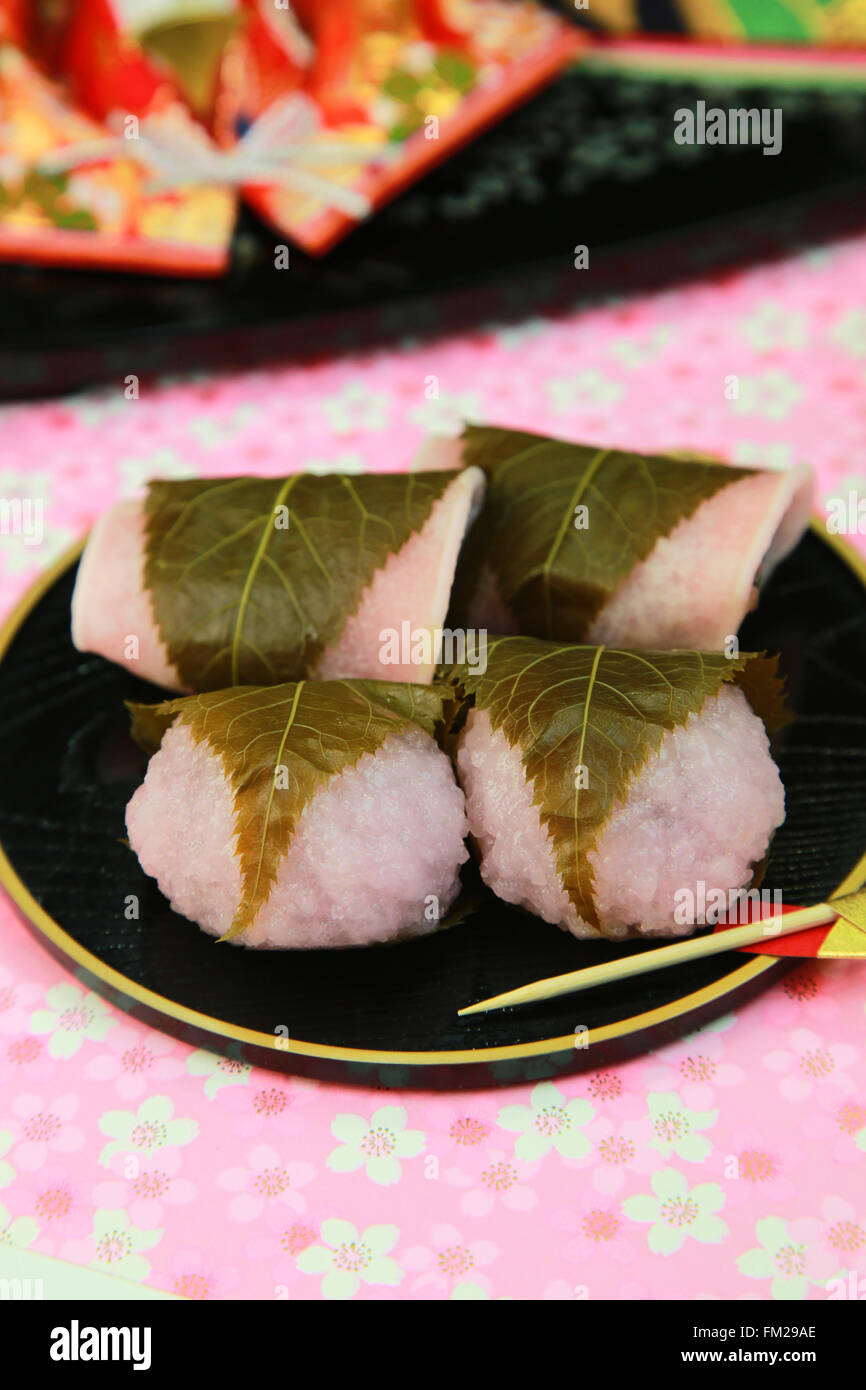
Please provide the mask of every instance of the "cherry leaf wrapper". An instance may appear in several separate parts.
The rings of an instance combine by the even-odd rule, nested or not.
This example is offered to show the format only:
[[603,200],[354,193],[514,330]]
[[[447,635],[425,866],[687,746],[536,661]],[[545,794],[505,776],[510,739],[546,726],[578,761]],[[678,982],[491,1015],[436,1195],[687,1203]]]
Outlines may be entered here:
[[231,927],[221,939],[227,940],[241,934],[267,899],[302,812],[322,786],[366,755],[377,752],[387,737],[416,725],[432,736],[451,693],[447,688],[375,681],[302,681],[266,687],[241,687],[167,701],[154,706],[129,704],[133,737],[149,753],[155,753],[167,729],[177,722],[188,727],[195,743],[205,742],[219,756],[233,791],[237,850],[242,871],[243,895]]
[[[529,433],[469,425],[461,436],[461,463],[481,466],[488,478],[485,508],[467,541],[455,603],[471,624],[566,641],[600,641],[625,646],[721,648],[755,599],[755,576],[794,544],[806,523],[810,490],[808,469],[772,474],[705,459],[655,456],[565,442]],[[677,532],[677,552],[657,557],[655,548],[722,491],[731,500],[731,512],[701,513],[706,522],[699,541]],[[661,565],[636,604],[606,609],[621,587],[651,555]],[[509,626],[482,610],[473,614],[473,600],[492,589],[497,607],[505,604]],[[714,576],[700,574],[712,562]]]
[[423,527],[436,503],[459,475],[453,472],[429,472],[421,474],[294,475],[281,479],[243,478],[150,483],[145,505],[146,531],[144,576],[159,633],[185,688],[212,691],[234,684],[273,684],[306,676],[357,609],[375,573]]
[[541,823],[553,843],[560,882],[580,918],[606,935],[594,902],[594,879],[589,857],[612,810],[646,762],[657,753],[666,733],[683,724],[729,681],[738,685],[770,734],[787,722],[782,683],[776,673],[777,658],[745,653],[736,658],[697,652],[628,652],[603,647],[560,645],[528,637],[497,637],[488,642],[486,671],[481,675],[464,666],[451,666],[444,672],[474,709],[488,713],[493,732],[501,730],[510,745],[521,751],[523,767]]

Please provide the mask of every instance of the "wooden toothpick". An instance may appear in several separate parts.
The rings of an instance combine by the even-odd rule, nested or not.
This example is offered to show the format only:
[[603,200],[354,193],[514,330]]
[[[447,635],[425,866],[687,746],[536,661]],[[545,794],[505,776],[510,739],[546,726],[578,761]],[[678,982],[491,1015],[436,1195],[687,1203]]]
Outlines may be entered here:
[[533,982],[462,1008],[458,1012],[460,1017],[511,1006],[531,1003],[626,979],[630,977],[738,948],[756,944],[832,922],[841,916],[866,930],[866,888],[832,901],[767,918],[711,934],[684,940],[598,965]]

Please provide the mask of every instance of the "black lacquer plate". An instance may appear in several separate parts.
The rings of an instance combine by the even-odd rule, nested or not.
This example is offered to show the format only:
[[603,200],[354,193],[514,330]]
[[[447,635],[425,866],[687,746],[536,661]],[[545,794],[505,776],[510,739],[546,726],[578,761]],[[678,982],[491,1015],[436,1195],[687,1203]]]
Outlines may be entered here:
[[[281,1069],[390,1085],[480,1085],[600,1064],[666,1040],[743,1000],[785,968],[768,957],[727,953],[584,994],[460,1020],[459,1006],[535,979],[613,958],[624,947],[581,942],[484,894],[470,917],[431,937],[398,945],[339,951],[260,953],[218,944],[173,912],[124,843],[124,807],[143,774],[144,757],[129,738],[123,701],[157,699],[161,693],[98,657],[78,654],[69,639],[69,606],[77,562],[71,558],[40,583],[7,622],[0,644],[0,873],[24,915],[53,951],[122,1007],[198,1044]],[[797,718],[777,752],[787,792],[788,816],[774,843],[764,886],[783,889],[787,903],[819,901],[838,887],[862,858],[866,837],[866,566],[813,529],[773,577],[740,636],[744,649],[779,649]],[[132,894],[141,903],[138,920],[125,915]]]

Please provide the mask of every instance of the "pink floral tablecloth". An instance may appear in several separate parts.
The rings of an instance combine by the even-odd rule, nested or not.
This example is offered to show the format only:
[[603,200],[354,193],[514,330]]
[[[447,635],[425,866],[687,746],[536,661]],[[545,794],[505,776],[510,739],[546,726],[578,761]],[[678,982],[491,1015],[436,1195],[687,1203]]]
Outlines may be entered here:
[[[803,965],[756,1001],[676,1044],[615,1069],[484,1092],[443,1095],[343,1087],[295,1080],[192,1049],[136,1022],[87,990],[32,939],[5,899],[0,904],[0,1240],[195,1298],[823,1299],[853,1295],[866,1270],[866,967],[843,963]],[[738,462],[781,465],[803,457],[817,465],[821,500],[866,490],[866,240],[856,238],[781,261],[578,312],[553,309],[509,328],[447,336],[223,378],[142,384],[139,399],[127,399],[123,384],[72,399],[0,408],[0,495],[44,498],[46,533],[39,547],[14,534],[0,537],[0,602],[4,609],[110,502],[156,475],[402,467],[425,431],[451,432],[467,417],[645,449],[690,448],[718,452]]]

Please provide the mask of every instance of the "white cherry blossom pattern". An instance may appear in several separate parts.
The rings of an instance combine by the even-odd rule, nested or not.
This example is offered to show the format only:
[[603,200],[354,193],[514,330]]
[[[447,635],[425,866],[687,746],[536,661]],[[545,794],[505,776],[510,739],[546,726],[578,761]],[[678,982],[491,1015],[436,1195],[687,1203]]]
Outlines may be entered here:
[[500,1110],[497,1121],[501,1128],[518,1133],[513,1152],[521,1160],[532,1161],[542,1158],[554,1149],[562,1158],[581,1158],[590,1152],[591,1146],[582,1128],[592,1119],[594,1109],[590,1102],[581,1098],[567,1100],[556,1086],[549,1082],[537,1085],[531,1093],[529,1105],[509,1105]]
[[757,352],[765,352],[780,348],[802,348],[808,345],[808,321],[806,313],[789,310],[775,300],[769,299],[757,305],[741,323],[741,331],[747,340]]
[[786,419],[803,394],[803,387],[792,375],[783,369],[776,368],[753,374],[739,373],[737,396],[730,400],[730,406],[736,415],[757,414],[769,420],[778,421]]
[[692,1163],[702,1163],[712,1150],[712,1142],[701,1132],[714,1126],[718,1119],[719,1110],[703,1111],[690,1110],[677,1092],[649,1092],[647,1103],[653,1131],[653,1136],[650,1142],[666,1159],[675,1154],[679,1158]]
[[[111,417],[124,414],[129,410],[130,402],[123,392],[113,384],[109,387],[99,387],[87,389],[75,397],[75,414],[81,422],[93,426],[103,426]],[[142,402],[136,409],[146,409],[146,403]]]
[[546,333],[547,329],[547,320],[541,317],[529,317],[518,323],[500,328],[497,333],[497,341],[500,347],[509,350],[520,349],[528,341]]
[[179,480],[194,476],[195,471],[181,453],[173,449],[160,448],[142,457],[130,458],[123,457],[118,460],[117,465],[121,496],[126,497],[143,495],[149,482],[156,479]]
[[46,1007],[35,1011],[31,1018],[31,1031],[38,1035],[49,1034],[48,1047],[52,1058],[67,1060],[77,1054],[86,1040],[102,1042],[117,1023],[117,1017],[108,1004],[97,994],[84,991],[73,983],[67,981],[50,988],[45,997]]
[[866,357],[866,310],[858,307],[845,310],[831,326],[828,333],[830,341],[846,349],[854,357]]
[[718,1214],[724,1206],[725,1196],[717,1183],[700,1183],[691,1188],[686,1177],[676,1169],[669,1167],[655,1173],[651,1179],[652,1193],[631,1196],[623,1202],[622,1209],[629,1220],[650,1225],[647,1241],[652,1254],[670,1256],[679,1251],[687,1240],[692,1239],[702,1244],[721,1244],[729,1234],[728,1227]]
[[372,431],[381,431],[386,428],[392,404],[390,393],[374,390],[358,382],[349,382],[337,391],[321,400],[319,406],[335,435],[347,435]]
[[731,458],[733,463],[754,467],[784,470],[796,462],[791,444],[785,441],[759,442],[741,439],[733,447]]
[[150,1096],[135,1112],[116,1110],[104,1112],[99,1121],[100,1131],[110,1139],[100,1153],[98,1161],[101,1166],[110,1167],[116,1158],[134,1154],[151,1154],[159,1150],[186,1146],[195,1139],[199,1131],[198,1122],[192,1119],[175,1117],[173,1101],[167,1095]]
[[298,1160],[285,1160],[276,1149],[268,1145],[258,1145],[250,1151],[246,1164],[224,1170],[217,1178],[217,1183],[222,1189],[236,1194],[229,1205],[229,1216],[233,1221],[245,1223],[256,1220],[270,1204],[278,1204],[297,1213],[305,1213],[307,1206],[306,1198],[300,1190],[314,1180],[315,1168],[309,1163]]
[[449,1296],[449,1301],[489,1301],[492,1297],[487,1286],[480,1283],[476,1281],[462,1281],[454,1286]]
[[557,413],[565,413],[596,405],[609,405],[621,398],[625,388],[610,375],[595,367],[588,367],[568,377],[553,378],[547,384],[547,394],[552,410]]
[[7,1161],[5,1156],[9,1153],[13,1143],[13,1132],[2,1128],[0,1132],[0,1189],[7,1186],[14,1180],[16,1169]]
[[417,1157],[424,1149],[426,1137],[421,1130],[407,1129],[407,1111],[401,1106],[384,1106],[375,1111],[369,1121],[357,1114],[345,1113],[338,1114],[331,1124],[331,1133],[341,1144],[328,1155],[327,1166],[332,1172],[351,1173],[364,1168],[368,1177],[379,1186],[389,1186],[399,1182],[402,1176],[402,1160]]
[[72,1092],[55,1098],[33,1093],[23,1093],[15,1098],[11,1109],[19,1122],[18,1141],[11,1156],[16,1168],[25,1171],[33,1171],[41,1167],[51,1155],[70,1155],[79,1151],[85,1143],[84,1131],[72,1122],[80,1108],[80,1098]]
[[771,1297],[777,1300],[801,1300],[809,1298],[810,1286],[826,1291],[828,1280],[841,1276],[843,1262],[827,1241],[820,1221],[808,1218],[787,1221],[778,1216],[769,1216],[756,1221],[755,1234],[758,1244],[739,1256],[736,1262],[739,1272],[751,1279],[769,1281]]
[[202,1050],[196,1050],[187,1058],[187,1074],[193,1076],[204,1077],[204,1095],[211,1100],[225,1086],[248,1085],[253,1067],[237,1055],[237,1051],[229,1050],[225,1056]]
[[32,1217],[24,1216],[15,1217],[1,1201],[0,1203],[0,1248],[9,1247],[20,1249],[27,1248],[33,1244],[39,1234],[39,1225]]
[[405,1277],[405,1272],[390,1253],[399,1239],[399,1228],[393,1225],[371,1225],[361,1232],[350,1222],[333,1218],[322,1222],[320,1242],[309,1246],[300,1253],[297,1260],[298,1267],[303,1274],[322,1276],[321,1295],[326,1300],[345,1300],[354,1297],[363,1284],[397,1287]]
[[311,457],[305,457],[301,462],[299,471],[320,475],[335,473],[358,475],[366,470],[366,461],[363,455],[355,450],[349,450],[331,458]]
[[428,434],[450,437],[458,435],[466,423],[480,422],[484,417],[484,409],[478,392],[461,392],[448,389],[447,382],[441,381],[438,395],[423,400],[419,405],[409,409],[408,417],[412,424]]
[[227,440],[238,439],[255,419],[257,414],[257,408],[252,402],[246,402],[237,405],[217,418],[208,413],[200,416],[189,424],[189,433],[195,437],[203,449],[209,451],[224,445]]
[[92,1237],[94,1252],[90,1266],[136,1281],[146,1280],[150,1272],[150,1265],[141,1252],[151,1249],[158,1244],[165,1232],[161,1229],[143,1231],[136,1228],[131,1221],[128,1213],[122,1210],[100,1209],[94,1214]]
[[638,368],[643,367],[656,360],[662,355],[674,336],[674,329],[669,324],[660,324],[638,337],[625,335],[614,338],[609,347],[610,354],[627,368]]

